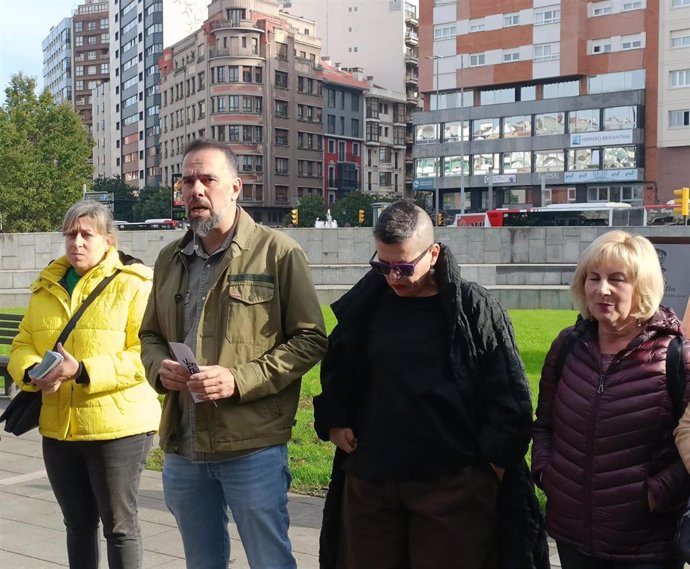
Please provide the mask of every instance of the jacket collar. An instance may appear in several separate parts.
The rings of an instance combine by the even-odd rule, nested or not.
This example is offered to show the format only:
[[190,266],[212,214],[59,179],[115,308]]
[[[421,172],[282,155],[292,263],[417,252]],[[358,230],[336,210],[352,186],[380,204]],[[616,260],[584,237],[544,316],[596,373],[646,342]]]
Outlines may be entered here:
[[[239,249],[243,251],[248,250],[252,235],[255,229],[256,224],[252,218],[243,208],[237,205],[237,216],[234,231],[234,235],[231,243],[236,244]],[[175,248],[175,255],[180,254],[185,247],[193,240],[194,236],[193,230],[189,229],[185,235],[178,242]]]

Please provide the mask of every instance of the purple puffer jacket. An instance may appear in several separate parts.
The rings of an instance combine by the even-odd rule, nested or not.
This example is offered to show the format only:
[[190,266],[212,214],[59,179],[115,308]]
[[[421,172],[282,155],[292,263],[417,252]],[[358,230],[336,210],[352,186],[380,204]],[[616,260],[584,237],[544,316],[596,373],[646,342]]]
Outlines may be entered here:
[[[547,495],[547,530],[554,539],[573,545],[588,555],[604,559],[639,560],[675,559],[674,536],[677,521],[684,507],[690,487],[690,479],[677,453],[672,434],[675,424],[666,376],[666,353],[670,341],[681,332],[681,323],[672,311],[662,307],[624,351],[617,354],[606,373],[601,372],[596,322],[584,321],[562,332],[552,345],[542,370],[532,453],[533,476]],[[566,358],[559,382],[553,378],[558,351],[566,336],[576,331],[582,335]],[[686,374],[690,378],[690,341],[685,340],[683,350]],[[655,512],[648,511],[648,491],[656,504]],[[690,395],[689,381],[685,391],[686,404]]]

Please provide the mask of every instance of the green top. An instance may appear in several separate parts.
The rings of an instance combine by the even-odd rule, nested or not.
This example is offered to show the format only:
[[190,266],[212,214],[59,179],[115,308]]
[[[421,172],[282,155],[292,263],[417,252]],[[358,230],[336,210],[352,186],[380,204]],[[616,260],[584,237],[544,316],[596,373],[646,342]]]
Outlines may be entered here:
[[65,276],[66,287],[68,292],[71,296],[77,284],[81,277],[81,275],[79,275],[74,267],[70,267],[67,272]]

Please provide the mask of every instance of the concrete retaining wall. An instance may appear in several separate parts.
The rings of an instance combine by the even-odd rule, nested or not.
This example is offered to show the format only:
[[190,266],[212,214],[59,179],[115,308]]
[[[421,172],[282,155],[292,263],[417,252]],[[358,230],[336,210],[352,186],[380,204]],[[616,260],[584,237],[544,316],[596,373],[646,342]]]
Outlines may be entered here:
[[[523,228],[442,228],[437,231],[437,240],[448,245],[458,259],[463,276],[493,290],[507,308],[570,308],[568,285],[579,256],[590,243],[609,228],[585,227]],[[374,250],[371,228],[343,228],[332,230],[302,229],[285,229],[287,233],[301,243],[312,265],[312,277],[323,302],[332,302],[353,285],[368,269],[368,262]],[[49,261],[63,254],[64,242],[60,233],[31,233],[27,234],[0,234],[0,307],[18,307],[26,305],[28,298],[27,288]],[[119,248],[139,258],[152,266],[159,250],[166,244],[182,235],[180,231],[122,231]],[[690,237],[690,227],[666,226],[662,227],[635,228],[636,232],[647,236]]]

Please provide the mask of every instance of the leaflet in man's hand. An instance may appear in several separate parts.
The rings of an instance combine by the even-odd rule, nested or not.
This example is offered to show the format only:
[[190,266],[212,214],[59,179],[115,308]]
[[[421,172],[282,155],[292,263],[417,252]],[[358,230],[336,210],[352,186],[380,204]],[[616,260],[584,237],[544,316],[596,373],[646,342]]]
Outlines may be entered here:
[[41,379],[64,360],[64,357],[58,352],[50,350],[45,352],[43,360],[34,368],[28,371],[28,376],[32,379]]
[[[169,346],[176,360],[187,369],[190,374],[198,373],[200,370],[198,364],[192,351],[186,344],[178,342],[169,342]],[[190,393],[195,403],[202,401],[199,394],[191,392]]]

